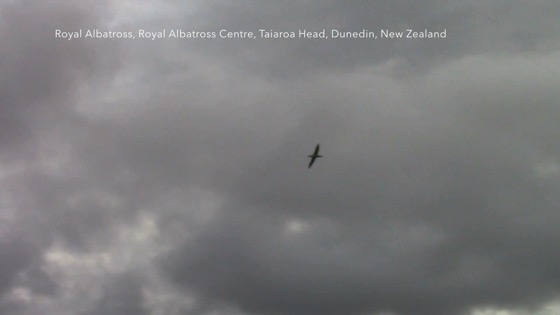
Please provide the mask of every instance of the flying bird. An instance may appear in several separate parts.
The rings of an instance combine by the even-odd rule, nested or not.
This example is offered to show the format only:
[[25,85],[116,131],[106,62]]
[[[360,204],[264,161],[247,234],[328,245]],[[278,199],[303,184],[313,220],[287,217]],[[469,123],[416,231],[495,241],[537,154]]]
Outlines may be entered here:
[[308,156],[310,158],[311,158],[308,168],[311,168],[316,158],[319,158],[323,156],[319,155],[319,151],[320,147],[318,143],[313,154]]

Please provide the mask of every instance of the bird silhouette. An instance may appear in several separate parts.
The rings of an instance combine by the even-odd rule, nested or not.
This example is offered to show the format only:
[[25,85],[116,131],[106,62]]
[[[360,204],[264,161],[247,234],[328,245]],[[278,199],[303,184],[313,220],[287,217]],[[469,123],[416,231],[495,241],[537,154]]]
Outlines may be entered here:
[[318,143],[313,154],[308,156],[310,158],[311,158],[308,168],[311,168],[316,159],[322,157],[319,153],[320,146]]

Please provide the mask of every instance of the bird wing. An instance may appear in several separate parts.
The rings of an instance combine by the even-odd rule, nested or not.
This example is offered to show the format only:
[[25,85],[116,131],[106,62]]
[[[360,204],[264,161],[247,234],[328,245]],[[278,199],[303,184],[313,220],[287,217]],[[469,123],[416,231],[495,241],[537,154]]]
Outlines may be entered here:
[[320,147],[320,145],[318,144],[315,149],[314,155],[318,155]]
[[311,158],[308,168],[310,168],[313,164],[316,158],[315,157],[311,157]]

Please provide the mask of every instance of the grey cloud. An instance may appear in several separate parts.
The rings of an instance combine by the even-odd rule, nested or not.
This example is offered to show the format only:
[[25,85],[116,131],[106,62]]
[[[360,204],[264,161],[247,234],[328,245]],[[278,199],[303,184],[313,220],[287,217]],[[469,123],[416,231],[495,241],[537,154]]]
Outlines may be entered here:
[[36,252],[32,244],[19,239],[13,240],[5,240],[0,243],[0,249],[4,258],[2,260],[0,267],[0,297],[2,297],[12,286],[17,279],[19,273],[32,263],[37,257]]
[[94,6],[87,12],[79,6],[65,4],[64,2],[49,4],[37,2],[32,4],[4,4],[1,13],[2,17],[1,21],[0,36],[1,41],[10,44],[2,47],[2,59],[0,63],[2,78],[0,85],[0,123],[1,127],[0,138],[2,145],[2,156],[13,157],[14,152],[21,152],[21,145],[32,138],[40,138],[36,131],[52,126],[65,112],[75,98],[80,87],[78,83],[85,79],[91,78],[96,73],[102,73],[109,69],[108,65],[115,65],[110,59],[100,59],[95,56],[96,50],[102,48],[111,49],[111,45],[94,46],[85,42],[53,40],[55,28],[75,29],[94,26],[97,18],[95,12],[99,10]]
[[179,26],[189,29],[213,29],[252,30],[256,32],[260,29],[284,31],[296,31],[301,28],[312,30],[331,29],[358,31],[365,29],[377,32],[382,29],[401,31],[408,29],[422,30],[426,29],[439,30],[447,29],[448,39],[434,41],[418,40],[400,41],[396,40],[358,41],[298,41],[288,44],[284,41],[199,41],[196,46],[188,45],[188,50],[200,50],[220,60],[227,60],[240,71],[275,79],[291,79],[323,71],[346,71],[366,65],[382,63],[392,59],[402,59],[406,70],[426,70],[436,64],[450,61],[472,54],[487,53],[541,51],[553,51],[558,49],[557,41],[558,25],[553,22],[559,8],[555,2],[543,0],[538,5],[526,4],[521,1],[507,2],[502,1],[461,3],[457,1],[425,1],[421,3],[410,1],[394,1],[390,3],[375,1],[349,4],[343,1],[313,2],[282,2],[268,3],[248,1],[242,6],[221,1],[208,2],[194,7],[198,9],[188,20],[174,22]]
[[142,286],[142,279],[138,275],[132,274],[125,274],[114,278],[106,287],[100,298],[92,309],[84,313],[84,315],[104,314],[113,315],[125,315],[140,314],[138,315],[148,314],[147,311],[143,305]]
[[[58,279],[53,279],[42,269],[44,252],[59,238],[65,238],[70,243],[87,238],[83,233],[97,214],[93,210],[89,217],[67,203],[76,191],[71,188],[79,181],[54,176],[47,159],[55,160],[65,155],[63,151],[72,135],[66,138],[65,129],[80,120],[74,111],[83,84],[103,78],[110,78],[118,62],[113,53],[116,47],[108,42],[98,45],[88,42],[54,40],[54,30],[58,28],[69,29],[95,27],[104,13],[103,3],[87,7],[63,1],[54,1],[49,3],[40,2],[24,3],[2,2],[0,12],[0,39],[2,43],[0,65],[0,166],[2,173],[1,187],[3,192],[2,215],[2,263],[0,268],[1,286],[0,294],[5,295],[20,287],[30,294],[34,304],[43,299],[58,298]],[[2,312],[13,314],[34,313],[35,306],[9,299],[2,302]],[[80,231],[71,236],[68,231],[76,228],[77,224],[82,224]],[[73,215],[80,219],[64,221]]]
[[47,296],[54,296],[57,292],[59,286],[55,279],[54,279],[47,273],[39,267],[34,267],[27,271],[21,277],[20,282],[24,287],[29,288],[32,294]]
[[[508,62],[483,58],[461,62],[436,73],[427,84],[401,83],[418,96],[416,104],[406,97],[405,109],[415,114],[408,117],[383,108],[383,104],[372,104],[370,112],[348,105],[335,116],[334,107],[303,120],[290,137],[316,135],[317,120],[323,119],[333,132],[323,132],[321,141],[326,158],[313,172],[294,171],[301,160],[291,156],[296,151],[303,157],[314,146],[303,147],[304,139],[281,143],[278,149],[256,160],[227,186],[235,201],[223,207],[223,216],[181,247],[162,263],[171,280],[208,298],[228,301],[252,313],[332,314],[390,310],[405,314],[455,314],[480,305],[520,306],[537,304],[554,296],[558,289],[554,283],[560,271],[553,244],[558,242],[555,180],[546,182],[535,175],[534,165],[547,156],[557,156],[557,146],[542,146],[532,140],[536,138],[545,140],[558,133],[558,127],[540,114],[557,115],[553,84],[546,84],[557,72],[557,64],[553,55],[541,58],[548,70],[535,68],[532,59],[516,58]],[[524,75],[526,83],[498,97],[493,93],[512,72]],[[300,236],[286,236],[286,224],[297,218],[306,227]],[[461,70],[467,79],[449,82],[448,77]],[[485,74],[486,63],[497,65],[498,74]],[[357,94],[346,103],[368,103]],[[437,99],[430,95],[436,87],[442,88]],[[504,116],[498,112],[504,105],[511,110]],[[527,103],[534,104],[530,113],[523,112]],[[473,94],[473,98],[457,97],[458,93]],[[337,130],[352,130],[343,137]],[[529,83],[539,76],[543,83]],[[475,83],[477,77],[485,78],[483,83]]]
[[[62,1],[52,5],[2,5],[2,50],[0,92],[0,186],[9,198],[2,205],[2,254],[0,295],[20,286],[27,288],[34,299],[27,305],[1,301],[2,311],[23,314],[35,310],[64,310],[69,314],[157,314],[164,310],[147,307],[146,291],[153,292],[159,281],[169,281],[181,301],[167,308],[178,314],[359,314],[385,311],[397,314],[465,314],[477,307],[534,308],[553,300],[559,292],[558,217],[558,83],[557,6],[555,1],[519,2],[423,2],[359,3],[325,2],[244,3],[206,2],[184,7],[170,0],[163,5],[174,10],[169,16],[150,11],[127,22],[125,28],[245,29],[272,28],[448,28],[448,39],[440,41],[313,42],[299,41],[55,41],[52,29],[106,26],[118,1],[90,8]],[[122,232],[135,224],[139,214],[150,214],[156,225],[141,257],[132,255],[111,270],[98,256],[111,260],[113,251],[127,252]],[[320,142],[325,158],[307,171],[305,156]],[[71,273],[80,268],[91,277],[92,290],[74,285],[89,277]],[[140,243],[149,237],[142,229],[126,236]],[[54,247],[64,251],[56,261],[45,259]],[[96,300],[89,294],[104,283],[109,283]],[[150,261],[154,251],[163,255]]]
[[23,309],[23,305],[14,302],[8,301],[10,302],[2,301],[0,303],[0,311],[4,314],[12,315],[13,314],[21,314]]

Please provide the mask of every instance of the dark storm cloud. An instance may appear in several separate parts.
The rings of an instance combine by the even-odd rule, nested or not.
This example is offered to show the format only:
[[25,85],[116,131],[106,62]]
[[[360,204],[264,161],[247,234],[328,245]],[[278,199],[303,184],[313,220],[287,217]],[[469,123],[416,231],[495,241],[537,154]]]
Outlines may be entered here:
[[[2,9],[1,47],[0,72],[2,186],[10,198],[4,205],[10,224],[2,224],[2,245],[10,259],[0,261],[2,308],[15,314],[42,309],[41,298],[56,310],[87,314],[158,314],[158,299],[176,304],[175,313],[312,314],[357,314],[390,311],[400,314],[460,314],[481,306],[525,308],[552,301],[559,294],[560,259],[554,246],[560,242],[558,205],[558,110],[558,5],[555,1],[462,3],[455,1],[394,1],[390,3],[297,2],[206,2],[184,8],[170,0],[150,11],[133,15],[124,28],[180,28],[201,30],[314,29],[447,28],[448,39],[436,41],[221,41],[54,41],[52,30],[101,27],[112,18],[110,11],[125,3],[89,8],[58,1],[53,5],[4,5]],[[134,225],[140,212],[154,217],[158,239],[130,258],[121,231]],[[174,294],[153,296],[159,282],[144,275],[161,275],[178,289]],[[305,158],[319,142],[325,157],[307,171]],[[9,300],[7,296],[20,286],[32,295],[31,302]],[[97,300],[90,297],[101,284],[107,283]],[[135,230],[130,239],[145,239],[147,233]],[[54,248],[60,250],[54,259],[46,253]],[[74,283],[89,283],[91,292],[85,289]],[[150,263],[155,251],[164,255]],[[22,247],[8,240],[20,237]],[[163,273],[152,273],[152,262]]]
[[[8,225],[5,229],[35,243],[41,243],[38,249],[49,245],[51,241],[61,237],[66,243],[85,246],[88,232],[106,224],[101,220],[103,207],[99,201],[88,201],[83,198],[73,205],[71,200],[94,187],[85,188],[83,178],[71,178],[52,176],[53,172],[48,166],[42,165],[47,158],[59,163],[56,159],[67,159],[68,146],[84,125],[73,109],[84,84],[95,84],[104,79],[110,79],[118,62],[115,43],[107,42],[96,43],[84,41],[54,40],[55,29],[71,30],[96,27],[107,12],[103,3],[91,6],[82,6],[62,1],[56,1],[51,3],[35,2],[31,4],[15,3],[2,4],[0,36],[2,42],[0,66],[2,77],[0,81],[0,158],[7,163],[3,165],[9,175],[5,177],[4,189],[11,193],[10,198],[17,210],[14,224]],[[65,167],[72,169],[76,163],[67,163]],[[12,169],[21,169],[21,172],[10,173]]]
[[[3,77],[0,83],[0,158],[15,165],[22,163],[23,159],[35,160],[45,151],[55,151],[65,140],[51,142],[51,132],[61,133],[62,128],[73,115],[72,109],[81,89],[81,83],[91,80],[111,77],[110,67],[114,67],[116,63],[110,52],[114,51],[112,43],[103,43],[97,46],[87,42],[53,40],[54,31],[59,28],[70,30],[94,26],[102,12],[102,4],[86,8],[62,2],[47,3],[38,2],[28,5],[20,3],[6,4],[2,5],[0,36],[2,42],[0,68]],[[104,50],[107,54],[99,56],[98,52]]]
[[94,55],[95,47],[83,42],[53,41],[54,30],[58,28],[74,29],[95,24],[95,8],[87,13],[79,6],[53,2],[52,4],[38,2],[30,5],[18,3],[3,5],[1,15],[0,39],[4,44],[1,49],[0,71],[2,75],[0,86],[0,139],[2,147],[2,156],[7,156],[19,145],[32,138],[39,122],[61,115],[64,108],[76,93],[79,81],[95,73],[98,67],[103,68],[103,64]]
[[[115,67],[116,59],[111,56],[114,46],[106,42],[97,46],[87,42],[53,41],[55,28],[76,29],[95,26],[104,12],[103,3],[86,7],[62,1],[21,3],[2,2],[0,12],[0,40],[3,44],[0,48],[0,150],[2,177],[1,187],[5,197],[2,204],[2,263],[0,267],[1,283],[0,295],[6,299],[13,289],[22,288],[31,294],[42,297],[54,297],[57,291],[59,279],[54,279],[41,267],[44,263],[42,256],[55,239],[62,238],[69,242],[77,242],[86,238],[84,227],[91,227],[92,219],[98,215],[92,212],[88,215],[67,202],[77,191],[70,188],[79,181],[54,176],[49,167],[43,164],[43,158],[50,158],[53,152],[58,159],[66,146],[65,129],[79,121],[73,109],[83,83],[112,76],[112,71],[108,66]],[[1,306],[16,313],[29,311],[21,301],[5,300]],[[75,229],[82,223],[81,231],[71,236],[69,230]]]
[[209,28],[217,30],[224,28],[231,30],[251,30],[256,32],[260,29],[282,31],[337,29],[343,31],[359,31],[365,29],[379,33],[381,29],[403,32],[407,29],[440,31],[447,28],[448,37],[444,40],[411,40],[407,41],[391,40],[294,41],[289,43],[285,41],[232,41],[198,42],[196,46],[188,49],[199,49],[219,59],[231,60],[231,64],[238,65],[241,71],[269,77],[290,79],[307,74],[325,70],[336,71],[347,71],[357,67],[385,62],[391,59],[402,59],[406,68],[427,69],[433,65],[473,54],[505,51],[518,52],[539,50],[548,51],[558,49],[557,36],[560,26],[554,22],[559,10],[558,5],[552,0],[544,0],[535,5],[520,1],[461,2],[457,1],[415,1],[403,0],[390,2],[376,1],[349,3],[342,1],[312,2],[270,2],[244,1],[244,5],[215,1],[206,2],[189,19],[177,23],[187,29]]
[[[275,151],[251,161],[251,167],[218,185],[235,198],[223,208],[224,215],[175,251],[163,264],[171,280],[198,293],[204,302],[210,298],[228,302],[254,314],[360,314],[364,312],[391,310],[403,314],[454,314],[478,306],[490,305],[515,307],[536,304],[554,297],[559,290],[555,280],[560,274],[560,257],[553,248],[560,238],[556,228],[560,219],[556,206],[558,199],[557,179],[546,181],[536,175],[534,167],[543,160],[557,156],[558,146],[547,142],[560,132],[552,117],[559,115],[555,85],[558,66],[555,54],[545,57],[500,59],[496,58],[471,58],[447,67],[435,68],[431,74],[399,83],[404,91],[387,96],[384,101],[371,104],[367,96],[357,93],[363,82],[350,82],[337,92],[347,96],[344,107],[329,106],[305,117]],[[319,135],[325,157],[312,172],[303,173],[302,158],[311,151]],[[300,232],[289,232],[290,221],[303,225]],[[400,99],[401,111],[383,103]],[[509,78],[516,78],[516,83],[501,85]],[[455,79],[455,73],[463,73],[463,78]]]

